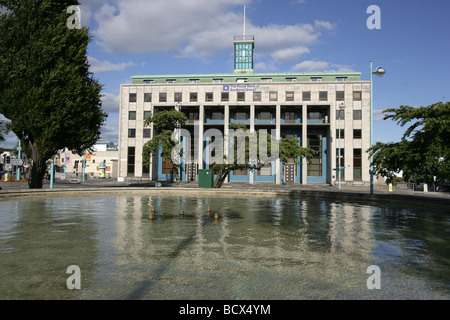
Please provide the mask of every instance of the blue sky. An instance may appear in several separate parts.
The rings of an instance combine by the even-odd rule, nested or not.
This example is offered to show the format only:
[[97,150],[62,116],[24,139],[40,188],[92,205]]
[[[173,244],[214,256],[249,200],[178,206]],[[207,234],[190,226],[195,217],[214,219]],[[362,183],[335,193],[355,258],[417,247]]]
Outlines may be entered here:
[[[248,34],[255,34],[255,72],[357,71],[362,73],[362,80],[370,80],[370,60],[374,60],[374,68],[381,65],[388,71],[383,78],[374,77],[374,141],[399,141],[405,129],[392,122],[382,120],[381,110],[402,105],[427,106],[436,102],[450,100],[450,82],[448,78],[450,67],[448,33],[450,29],[450,2],[442,0],[221,0],[79,0],[82,10],[82,24],[90,27],[90,32],[93,37],[88,53],[91,69],[95,76],[104,86],[103,106],[110,116],[102,132],[102,140],[118,142],[118,120],[120,84],[131,82],[131,76],[139,74],[174,74],[233,73],[233,35],[243,34],[243,5],[247,6],[246,29]],[[381,29],[368,30],[366,22],[371,16],[366,9],[371,5],[377,5],[381,10]],[[14,146],[18,141],[11,133],[2,147]]]

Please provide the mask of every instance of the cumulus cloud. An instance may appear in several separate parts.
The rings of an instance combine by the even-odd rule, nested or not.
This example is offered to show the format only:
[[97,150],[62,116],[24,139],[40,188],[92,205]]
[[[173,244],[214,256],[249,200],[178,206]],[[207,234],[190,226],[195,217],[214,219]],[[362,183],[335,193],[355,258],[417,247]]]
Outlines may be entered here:
[[293,72],[350,72],[354,71],[351,66],[342,65],[334,64],[330,64],[329,62],[321,61],[313,61],[309,60],[311,61],[304,61],[295,65],[292,69]]
[[119,131],[119,122],[117,121],[108,121],[101,129],[101,139],[102,141],[106,141],[113,142],[117,144],[118,143]]
[[116,95],[109,93],[103,93],[102,102],[102,109],[109,114],[114,113],[118,113],[119,111],[120,99],[118,95]]
[[[93,16],[99,26],[94,32],[98,44],[107,52],[136,54],[141,53],[155,53],[167,51],[177,56],[204,58],[211,57],[227,50],[232,51],[231,43],[233,36],[242,34],[243,16],[241,9],[244,4],[245,0],[198,0],[194,1],[178,0],[148,0],[115,0],[103,4]],[[251,17],[247,16],[246,25],[247,34],[254,35],[259,54],[265,57],[269,57],[276,62],[293,61],[310,52],[310,47],[316,43],[323,30],[330,30],[335,27],[332,23],[325,21],[316,21],[312,24],[281,25],[273,24],[259,26],[252,24]]]
[[128,62],[119,63],[115,64],[108,61],[101,61],[93,57],[89,56],[88,59],[90,66],[90,71],[94,73],[98,73],[112,71],[122,71],[129,67],[135,66],[135,63],[131,62],[132,61]]

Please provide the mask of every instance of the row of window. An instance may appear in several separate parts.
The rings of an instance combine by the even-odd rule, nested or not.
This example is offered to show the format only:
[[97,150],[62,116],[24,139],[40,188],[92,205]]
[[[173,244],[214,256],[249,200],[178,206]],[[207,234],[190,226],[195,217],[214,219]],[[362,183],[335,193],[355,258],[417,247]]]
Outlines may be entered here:
[[[362,137],[362,129],[353,129],[353,139],[361,139]],[[336,129],[336,139],[340,138],[343,139],[345,138],[345,130],[343,129]],[[128,138],[136,138],[136,129],[128,129]],[[151,129],[143,129],[143,138],[151,138]],[[340,135],[339,137],[339,133],[340,131]]]
[[[320,82],[324,79],[321,77],[310,77],[310,81],[313,82]],[[284,79],[287,82],[297,82],[297,78],[295,77],[288,77]],[[339,82],[347,81],[349,77],[336,77],[335,80]],[[238,83],[243,83],[248,82],[248,78],[237,78],[236,81]],[[177,83],[177,79],[166,79],[166,83],[169,84],[173,84]],[[218,79],[213,79],[212,83],[223,83],[225,79],[216,78]],[[271,78],[261,78],[261,82],[271,82],[274,80]],[[200,79],[189,79],[189,83],[201,83]],[[155,80],[144,80],[142,81],[146,84],[153,84]],[[246,68],[241,68],[244,69]]]
[[[287,109],[282,111],[281,116],[282,120],[295,120],[300,118],[300,112],[296,110]],[[266,110],[256,111],[256,119],[261,120],[274,120],[274,111]],[[325,115],[325,111],[307,111],[308,119],[314,119],[318,120],[323,119]],[[249,116],[248,112],[236,111],[234,115],[233,119],[238,120],[249,120]],[[211,111],[210,118],[212,120],[224,120],[224,111]],[[187,111],[186,114],[189,120],[199,120],[199,115],[198,111]],[[353,110],[353,120],[362,120],[362,110]],[[342,110],[336,110],[336,119],[345,120],[345,112]],[[129,120],[136,120],[137,112],[135,111],[129,111]],[[150,117],[152,113],[151,111],[144,111],[144,120]]]
[[[362,179],[362,149],[358,148],[359,149],[353,149],[353,180],[356,181],[361,181]],[[336,149],[336,168],[339,168],[339,163],[341,167],[346,167],[346,169],[341,170],[341,180],[345,180],[345,172],[351,168],[348,166],[346,166],[345,157],[344,158],[345,153],[345,149],[341,147],[340,152],[340,164],[339,161],[339,149]]]
[[[362,137],[362,129],[353,129],[353,139],[361,139]],[[345,137],[345,130],[343,129],[336,129],[336,139],[340,139],[338,138],[344,139]],[[339,136],[339,132],[340,132],[340,136]]]
[[[285,96],[286,102],[295,101],[295,92],[291,91],[287,91]],[[302,91],[302,101],[311,101],[311,91]],[[319,91],[319,101],[328,101],[328,91]],[[336,101],[345,101],[345,91],[336,91]],[[353,91],[353,101],[362,101],[362,91]],[[214,92],[205,92],[205,102],[214,102]],[[269,94],[269,101],[278,101],[278,91],[271,91]],[[183,94],[180,92],[174,92],[174,102],[183,102]],[[189,102],[198,102],[198,93],[192,91],[189,95]],[[253,94],[253,101],[262,101],[262,93],[256,90]],[[221,102],[228,102],[230,98],[229,92],[221,92]],[[237,101],[246,101],[246,92],[237,92]],[[166,92],[159,93],[159,98],[158,102],[168,102],[167,95]],[[129,93],[129,102],[133,103],[137,102],[137,93]],[[152,102],[152,93],[144,93],[144,102]]]
[[[353,177],[354,181],[362,181],[362,149],[356,147],[353,151]],[[346,166],[344,154],[346,149],[342,148],[340,149],[336,149],[336,168],[342,167],[346,167],[348,169],[341,170],[341,179],[345,181],[345,173],[350,167]],[[127,173],[133,175],[135,171],[135,157],[136,147],[128,147],[128,154],[127,161],[128,159]],[[171,160],[167,158],[162,158],[162,169],[161,167],[162,174],[172,174],[174,166]],[[258,170],[258,176],[273,176],[271,164],[269,164]],[[234,170],[233,173],[234,176],[242,175],[246,176],[249,172],[246,170]],[[149,166],[143,166],[143,174],[149,174]],[[312,175],[314,173],[310,165],[309,168],[308,175]],[[296,172],[297,174],[297,168],[295,168]],[[321,167],[320,170],[321,173]]]

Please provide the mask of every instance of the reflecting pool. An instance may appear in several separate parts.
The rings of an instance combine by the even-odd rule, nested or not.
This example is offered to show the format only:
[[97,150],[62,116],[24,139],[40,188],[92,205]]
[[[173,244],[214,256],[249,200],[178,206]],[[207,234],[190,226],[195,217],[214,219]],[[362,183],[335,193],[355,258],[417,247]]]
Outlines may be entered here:
[[[447,206],[398,202],[370,204],[364,201],[344,202],[327,198],[253,196],[163,195],[139,194],[57,197],[35,197],[0,200],[0,299],[9,299],[450,299],[450,217]],[[65,272],[71,264],[79,267],[81,289],[68,290],[67,281],[73,274]],[[367,268],[374,264],[380,268],[380,289],[369,289]],[[148,219],[154,207],[153,218]]]

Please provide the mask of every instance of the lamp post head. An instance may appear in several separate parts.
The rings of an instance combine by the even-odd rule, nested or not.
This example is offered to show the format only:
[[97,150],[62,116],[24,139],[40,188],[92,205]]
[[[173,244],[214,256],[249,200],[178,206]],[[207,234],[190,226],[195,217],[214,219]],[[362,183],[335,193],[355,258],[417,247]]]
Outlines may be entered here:
[[382,77],[386,72],[386,71],[383,67],[379,67],[372,73],[380,77]]
[[346,107],[344,103],[342,103],[339,105],[339,109],[342,110],[346,108]]

